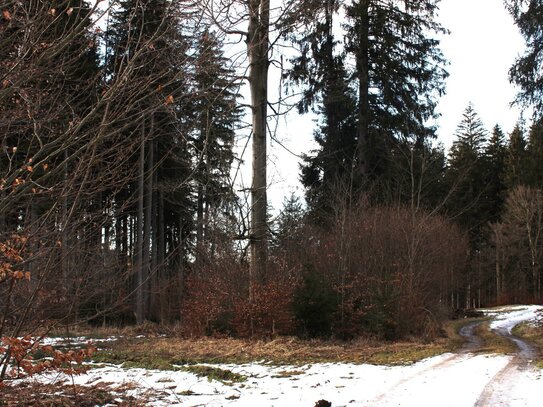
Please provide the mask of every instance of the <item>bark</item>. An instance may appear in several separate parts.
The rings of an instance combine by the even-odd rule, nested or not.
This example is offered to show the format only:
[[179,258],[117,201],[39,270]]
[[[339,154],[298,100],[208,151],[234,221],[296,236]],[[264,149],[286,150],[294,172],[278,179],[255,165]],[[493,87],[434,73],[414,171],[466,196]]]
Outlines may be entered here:
[[[150,299],[150,272],[151,274],[150,263],[151,237],[152,207],[152,200],[153,178],[152,172],[154,165],[154,155],[153,140],[147,141],[148,157],[145,191],[145,206],[144,223],[143,256],[142,267],[143,271],[144,311],[144,315],[148,314]],[[151,123],[150,130],[153,131],[152,118]]]
[[137,227],[135,239],[136,245],[136,260],[135,264],[137,276],[136,277],[136,321],[138,325],[144,322],[144,294],[143,290],[144,280],[143,257],[143,249],[144,241],[143,237],[144,229],[144,191],[145,169],[145,126],[142,124],[141,135],[141,140],[139,162],[138,193],[138,204]]
[[357,177],[367,176],[370,170],[368,161],[369,149],[371,148],[369,136],[369,6],[370,0],[360,0],[358,6],[359,30],[358,35],[359,39],[358,48],[356,55],[356,64],[359,81],[358,129],[357,156],[358,154]]
[[250,269],[251,283],[264,282],[266,277],[267,251],[267,226],[266,222],[267,202],[267,178],[266,169],[267,147],[267,106],[268,68],[269,62],[268,58],[270,6],[269,0],[248,0],[249,12],[249,22],[247,43],[250,69],[249,74],[249,83],[251,95],[253,143],[253,178],[251,192],[251,233],[250,238],[251,260]]

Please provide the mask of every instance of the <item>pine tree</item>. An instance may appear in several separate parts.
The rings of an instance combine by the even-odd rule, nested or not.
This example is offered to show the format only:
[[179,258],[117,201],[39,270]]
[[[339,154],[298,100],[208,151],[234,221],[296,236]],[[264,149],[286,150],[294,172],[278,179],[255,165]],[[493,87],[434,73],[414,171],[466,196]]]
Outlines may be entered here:
[[487,134],[481,120],[470,103],[463,113],[463,118],[456,130],[456,139],[453,143],[449,156],[448,165],[446,176],[448,187],[451,193],[446,205],[449,215],[454,217],[470,234],[472,246],[476,248],[480,245],[482,240],[481,229],[488,222],[487,201],[487,182],[485,175],[484,151]]
[[435,117],[436,97],[444,92],[443,81],[447,75],[443,68],[444,60],[437,41],[430,33],[445,32],[436,20],[437,0],[427,0],[418,2],[357,0],[347,6],[349,23],[347,48],[357,62],[353,76],[358,79],[358,98],[357,175],[370,180],[375,180],[386,175],[394,140],[409,138],[420,147],[427,138],[434,137],[434,128],[427,126],[428,120]]
[[303,95],[297,109],[302,113],[307,112],[310,108],[321,117],[319,126],[314,135],[319,148],[305,157],[301,169],[301,180],[306,189],[306,198],[316,221],[322,222],[330,213],[334,205],[334,197],[342,190],[348,190],[352,173],[352,167],[356,139],[355,104],[354,92],[349,88],[346,69],[344,65],[345,55],[336,50],[338,44],[333,34],[334,20],[339,4],[338,0],[327,0],[311,3],[310,10],[313,14],[307,23],[307,29],[300,34],[293,35],[293,40],[301,49],[301,54],[293,59],[293,67],[289,74],[289,79],[293,85],[302,86]]
[[487,209],[489,217],[489,221],[495,222],[499,219],[502,212],[507,190],[505,178],[506,164],[506,158],[507,148],[505,140],[505,135],[498,124],[494,128],[484,153],[486,177],[488,183],[486,193],[486,201],[489,203]]
[[505,0],[506,7],[512,16],[526,42],[526,48],[523,55],[516,60],[509,72],[511,81],[520,87],[520,91],[516,98],[516,102],[528,106],[534,106],[538,114],[543,113],[543,72],[542,68],[543,54],[543,50],[540,45],[543,41],[543,6],[539,0]]
[[110,80],[109,86],[118,90],[116,97],[133,107],[130,111],[124,113],[116,124],[130,143],[133,153],[129,166],[138,168],[136,177],[127,190],[117,194],[119,207],[129,204],[121,200],[130,196],[137,198],[130,203],[135,215],[120,214],[126,222],[134,221],[135,228],[132,254],[135,258],[136,317],[139,324],[149,315],[149,308],[154,299],[149,297],[150,284],[157,284],[156,264],[168,257],[177,259],[171,266],[177,273],[178,287],[182,286],[184,271],[193,224],[193,207],[190,179],[192,173],[188,144],[193,125],[190,119],[190,102],[186,97],[189,87],[189,60],[187,56],[188,40],[181,34],[184,5],[182,1],[150,0],[128,0],[121,3],[121,7],[113,13],[108,34],[107,54]]
[[526,142],[523,129],[520,123],[518,123],[510,134],[509,141],[509,145],[507,150],[506,163],[506,181],[507,185],[510,190],[517,186],[526,184],[527,178],[527,149],[527,142]]
[[209,259],[210,251],[209,242],[214,232],[212,226],[211,218],[219,219],[232,205],[235,199],[229,175],[234,156],[233,151],[235,130],[241,114],[237,99],[239,85],[232,69],[227,66],[229,62],[222,54],[222,45],[213,32],[206,30],[199,36],[196,48],[194,84],[196,95],[193,106],[197,130],[193,143],[195,150],[193,155],[197,196],[196,243],[196,252],[197,260]]
[[[308,4],[306,14],[299,17],[305,25],[301,35],[295,37],[302,53],[293,60],[294,65],[289,77],[293,83],[302,86],[303,96],[300,106],[304,112],[312,105],[322,118],[322,126],[314,133],[319,148],[307,157],[302,168],[302,181],[308,190],[307,197],[311,208],[327,213],[333,205],[330,196],[350,194],[355,197],[363,189],[380,202],[397,193],[390,193],[391,185],[397,182],[393,163],[395,152],[408,142],[418,151],[422,151],[428,139],[434,137],[434,128],[426,124],[435,115],[436,97],[443,92],[443,80],[447,75],[443,68],[444,60],[438,47],[439,42],[431,37],[431,32],[443,32],[442,28],[435,20],[437,1],[425,1],[416,3],[395,1],[385,2],[368,0],[348,2],[325,0]],[[346,43],[339,44],[336,36],[334,22],[342,5],[347,10]],[[354,68],[348,70],[346,61],[352,57],[356,63]]]
[[541,118],[531,126],[528,138],[527,153],[527,177],[526,184],[535,188],[543,188],[543,121]]

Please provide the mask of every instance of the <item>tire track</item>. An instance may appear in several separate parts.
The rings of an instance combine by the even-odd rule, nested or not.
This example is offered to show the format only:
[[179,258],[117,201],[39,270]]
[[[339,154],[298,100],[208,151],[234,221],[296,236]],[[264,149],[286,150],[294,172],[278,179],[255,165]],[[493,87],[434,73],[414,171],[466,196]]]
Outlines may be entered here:
[[507,406],[507,395],[511,393],[511,389],[515,382],[514,376],[522,370],[531,368],[531,362],[537,354],[537,350],[531,345],[525,341],[509,333],[506,328],[493,330],[498,334],[512,341],[518,347],[519,351],[508,364],[495,375],[491,379],[487,384],[473,407],[486,407]]
[[475,321],[466,325],[460,329],[459,333],[466,341],[461,350],[435,364],[430,365],[401,379],[390,386],[380,394],[367,402],[367,406],[373,406],[383,401],[392,393],[397,389],[407,383],[431,371],[444,368],[452,365],[464,358],[465,354],[473,351],[481,347],[483,341],[473,333],[476,327],[483,323],[483,321]]

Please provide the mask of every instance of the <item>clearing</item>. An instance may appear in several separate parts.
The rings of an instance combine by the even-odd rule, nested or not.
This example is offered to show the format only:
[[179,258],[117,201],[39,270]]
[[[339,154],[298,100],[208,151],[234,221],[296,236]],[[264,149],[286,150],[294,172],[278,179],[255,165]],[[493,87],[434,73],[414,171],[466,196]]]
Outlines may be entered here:
[[[95,404],[107,405],[198,406],[313,406],[319,400],[328,400],[335,406],[510,406],[540,406],[543,395],[542,370],[537,367],[538,350],[533,344],[513,334],[533,333],[543,311],[541,306],[511,306],[485,310],[489,320],[466,323],[459,332],[465,339],[465,345],[457,350],[426,358],[416,363],[411,361],[441,352],[443,347],[401,344],[390,350],[394,357],[395,366],[375,364],[387,362],[387,351],[380,348],[370,353],[371,343],[346,346],[313,344],[313,357],[308,356],[308,350],[292,340],[290,344],[279,341],[250,345],[242,342],[208,341],[205,349],[194,349],[193,357],[189,358],[190,347],[185,342],[183,349],[169,348],[166,339],[156,338],[151,341],[142,337],[136,344],[123,343],[123,339],[96,342],[97,346],[107,346],[110,350],[98,354],[99,363],[92,364],[92,369],[79,376],[48,375],[34,378],[16,389],[24,393],[29,406],[47,402],[44,397],[35,397],[40,385],[58,386],[57,395],[64,389],[73,389],[72,402],[58,405],[82,405],[77,394],[92,396]],[[255,355],[266,355],[267,347],[270,357],[257,363],[253,362]],[[214,346],[232,346],[230,354],[217,351]],[[8,398],[1,396],[0,405],[17,405]],[[139,352],[150,356],[146,359],[129,357]],[[183,354],[183,358],[175,359],[175,354]],[[210,364],[209,360],[222,362]]]

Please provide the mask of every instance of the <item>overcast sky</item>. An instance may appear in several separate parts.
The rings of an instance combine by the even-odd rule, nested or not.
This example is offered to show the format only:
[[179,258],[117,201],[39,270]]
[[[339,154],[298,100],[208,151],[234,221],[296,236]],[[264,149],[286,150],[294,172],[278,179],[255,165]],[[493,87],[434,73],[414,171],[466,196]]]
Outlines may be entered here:
[[[442,38],[441,48],[445,56],[449,61],[448,71],[450,75],[446,83],[447,93],[440,101],[438,111],[442,115],[438,122],[438,138],[448,149],[452,142],[456,128],[462,118],[462,113],[471,100],[476,110],[489,132],[498,123],[507,134],[511,131],[521,115],[519,109],[509,107],[516,93],[515,87],[510,84],[508,78],[508,70],[524,48],[523,40],[503,4],[503,0],[441,0],[439,16],[441,24],[452,32]],[[303,197],[303,190],[299,183],[299,160],[297,155],[308,153],[314,146],[312,135],[314,125],[312,115],[300,116],[291,114],[281,119],[282,123],[279,127],[278,138],[289,151],[273,140],[269,153],[269,166],[268,174],[270,189],[269,197],[270,203],[276,210],[280,209],[284,197],[293,192]],[[250,185],[250,171],[244,171],[244,185]],[[249,156],[244,159],[250,163]]]

